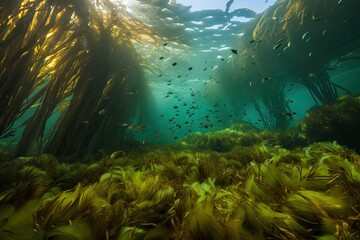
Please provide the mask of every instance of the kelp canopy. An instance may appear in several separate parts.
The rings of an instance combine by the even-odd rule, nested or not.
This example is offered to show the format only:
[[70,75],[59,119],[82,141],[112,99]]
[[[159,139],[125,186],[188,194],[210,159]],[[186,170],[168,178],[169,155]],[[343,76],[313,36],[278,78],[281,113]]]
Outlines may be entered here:
[[25,117],[24,129],[15,150],[17,155],[28,153],[35,150],[39,152],[44,151],[59,155],[64,155],[77,152],[90,152],[105,148],[112,148],[119,145],[126,129],[118,126],[130,118],[139,106],[147,102],[148,90],[141,67],[141,62],[131,42],[135,41],[142,42],[150,38],[154,40],[156,38],[148,28],[133,19],[122,5],[106,0],[73,0],[63,1],[41,0],[5,0],[0,2],[0,136],[6,134],[20,117]]
[[345,61],[348,56],[359,50],[359,43],[360,37],[359,32],[353,29],[360,29],[360,18],[357,10],[360,6],[358,1],[310,0],[280,0],[255,19],[250,24],[249,28],[239,40],[238,55],[234,55],[228,62],[225,67],[219,70],[218,78],[222,84],[225,92],[232,92],[237,89],[236,93],[232,95],[232,101],[237,112],[244,112],[242,102],[253,103],[266,127],[270,129],[285,129],[293,115],[286,97],[288,91],[295,82],[307,88],[316,104],[332,103],[337,97],[339,89],[346,90],[332,82],[327,71],[329,62],[335,59],[339,61]]

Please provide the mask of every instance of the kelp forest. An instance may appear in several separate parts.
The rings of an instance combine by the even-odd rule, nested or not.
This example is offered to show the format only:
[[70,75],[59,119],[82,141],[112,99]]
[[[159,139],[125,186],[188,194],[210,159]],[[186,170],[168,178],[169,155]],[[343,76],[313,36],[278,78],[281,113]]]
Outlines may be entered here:
[[[105,147],[109,149],[120,144],[116,142],[124,136],[124,130],[116,125],[127,121],[146,101],[149,95],[141,64],[141,60],[134,48],[132,42],[154,37],[150,29],[137,22],[126,13],[123,6],[107,1],[37,1],[2,1],[0,6],[1,12],[1,45],[0,49],[1,79],[0,92],[1,100],[0,135],[6,135],[17,120],[24,119],[23,123],[17,128],[24,127],[15,149],[15,155],[46,152],[58,155],[67,155],[77,152],[95,152]],[[49,119],[55,117],[56,121],[49,126]]]
[[360,0],[280,0],[274,1],[194,0],[191,7],[183,0],[0,0],[0,240],[269,240],[273,239],[348,240],[360,239],[360,74]]
[[292,118],[291,103],[286,99],[288,93],[295,85],[299,84],[306,88],[317,105],[333,103],[339,95],[339,91],[351,94],[351,90],[333,82],[330,78],[328,71],[335,70],[341,63],[358,58],[360,32],[351,30],[360,28],[360,18],[353,7],[359,7],[359,3],[354,1],[342,5],[334,1],[280,0],[253,21],[245,32],[239,47],[238,56],[229,60],[229,64],[218,70],[218,78],[221,83],[225,93],[232,92],[236,89],[235,93],[231,94],[234,107],[239,114],[244,113],[244,103],[253,103],[267,129],[277,130],[288,128]]

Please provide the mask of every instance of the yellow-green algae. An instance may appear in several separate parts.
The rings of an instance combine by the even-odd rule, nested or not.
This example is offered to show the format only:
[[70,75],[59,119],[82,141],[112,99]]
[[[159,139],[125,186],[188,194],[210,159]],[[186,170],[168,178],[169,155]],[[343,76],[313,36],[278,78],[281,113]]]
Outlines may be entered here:
[[[256,141],[244,147],[238,144],[228,151],[216,151],[196,148],[185,140],[171,146],[149,147],[143,152],[129,152],[123,157],[112,159],[109,154],[97,162],[87,163],[60,163],[55,157],[45,154],[36,157],[18,158],[10,162],[2,162],[0,170],[2,174],[0,202],[0,239],[7,239],[358,239],[360,235],[359,229],[360,193],[360,155],[333,142],[320,142],[301,147],[288,149],[267,140]],[[262,135],[271,136],[276,139],[277,134],[259,131],[254,133],[260,140]],[[239,130],[233,130],[234,134],[247,135]],[[221,135],[224,131],[211,133]],[[12,181],[5,181],[8,175]]]

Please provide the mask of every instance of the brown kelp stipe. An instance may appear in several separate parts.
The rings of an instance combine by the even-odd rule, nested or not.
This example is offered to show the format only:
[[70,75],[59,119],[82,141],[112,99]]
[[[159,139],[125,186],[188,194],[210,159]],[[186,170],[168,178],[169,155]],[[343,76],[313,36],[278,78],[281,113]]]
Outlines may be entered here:
[[0,111],[0,135],[4,134],[21,116],[26,116],[23,132],[15,151],[17,156],[32,151],[45,151],[59,155],[65,155],[81,151],[83,152],[96,151],[102,148],[111,148],[118,145],[126,129],[119,128],[119,124],[128,120],[139,105],[145,102],[148,95],[147,85],[140,67],[141,63],[131,41],[143,42],[147,38],[156,38],[148,28],[132,19],[127,13],[123,5],[115,4],[108,0],[95,1],[91,0],[71,1],[24,0],[22,1],[1,1],[0,6]]

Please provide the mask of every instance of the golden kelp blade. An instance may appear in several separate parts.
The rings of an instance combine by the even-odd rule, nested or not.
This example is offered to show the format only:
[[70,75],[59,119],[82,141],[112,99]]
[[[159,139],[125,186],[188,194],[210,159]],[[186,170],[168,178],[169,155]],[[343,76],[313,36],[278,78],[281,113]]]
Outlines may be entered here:
[[[112,145],[118,145],[118,142],[111,142],[110,138],[114,135],[120,136],[124,134],[124,129],[116,127],[116,122],[126,122],[138,105],[147,101],[141,99],[149,95],[140,64],[140,59],[131,42],[151,39],[156,41],[156,37],[149,28],[133,19],[126,11],[125,7],[107,0],[95,1],[91,0],[71,1],[26,0],[22,1],[1,1],[0,6],[1,11],[0,20],[0,97],[0,110],[3,114],[0,120],[0,136],[21,116],[37,103],[38,105],[34,112],[26,121],[24,130],[16,149],[16,154],[23,154],[30,151],[41,151],[45,148],[50,152],[61,154],[73,153],[90,145],[93,150]],[[51,125],[50,135],[44,136],[45,127],[49,119],[60,109],[60,114],[57,123]],[[90,136],[96,134],[110,141],[103,144]],[[98,111],[106,108],[108,113],[99,118]],[[139,92],[138,96],[127,96],[125,92]],[[120,109],[116,108],[122,102],[128,102]],[[85,129],[83,122],[89,123]],[[70,131],[76,135],[70,136]]]

